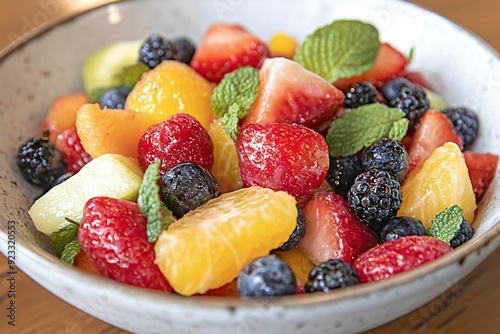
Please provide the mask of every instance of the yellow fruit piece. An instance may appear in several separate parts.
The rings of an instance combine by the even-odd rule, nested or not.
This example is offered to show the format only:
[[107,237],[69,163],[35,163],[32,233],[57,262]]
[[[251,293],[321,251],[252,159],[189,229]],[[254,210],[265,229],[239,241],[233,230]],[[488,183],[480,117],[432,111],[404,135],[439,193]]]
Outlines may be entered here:
[[402,186],[402,206],[398,212],[398,216],[409,216],[420,220],[424,225],[426,229],[430,227],[432,220],[436,214],[451,206],[456,205],[460,206],[463,210],[465,218],[472,224],[474,217],[476,206],[475,198],[471,182],[468,175],[468,170],[461,152],[458,146],[453,143],[449,142],[436,149],[424,163],[420,170],[410,174],[408,178],[404,182]]
[[288,240],[296,225],[297,212],[295,199],[287,193],[259,187],[251,187],[224,194],[189,212],[170,226],[168,230],[162,232],[155,245],[156,261],[160,269],[176,292],[188,296],[198,293],[202,294],[209,290],[218,288],[234,280],[244,266],[259,257],[268,255],[270,251]]
[[195,118],[207,129],[209,125],[215,117],[215,115],[211,108],[211,96],[214,86],[189,66],[180,62],[174,61],[164,61],[152,70],[143,74],[142,78],[134,87],[130,93],[126,101],[125,109],[135,110],[139,112],[143,112],[151,115],[154,123],[160,123],[176,113],[181,112],[189,114]]
[[289,264],[297,279],[301,281],[303,284],[307,283],[310,271],[314,268],[314,264],[311,261],[300,249],[295,248],[282,252],[276,252],[275,255]]
[[113,153],[122,155],[133,158],[137,158],[137,149],[139,140],[146,130],[154,124],[148,114],[136,112],[132,110],[123,110],[105,109],[101,110],[98,104],[86,104],[81,106],[77,113],[76,120],[76,124],[77,132],[86,151],[94,158],[109,153]]
[[284,57],[290,59],[292,59],[295,53],[298,44],[296,40],[288,35],[284,33],[277,33],[271,38],[269,42],[269,46],[271,57]]
[[230,192],[239,189],[243,187],[243,183],[240,172],[238,159],[235,144],[231,138],[227,134],[222,126],[221,119],[218,119],[211,123],[208,129],[214,148],[213,152],[214,156],[214,163],[211,170],[219,185],[220,193]]

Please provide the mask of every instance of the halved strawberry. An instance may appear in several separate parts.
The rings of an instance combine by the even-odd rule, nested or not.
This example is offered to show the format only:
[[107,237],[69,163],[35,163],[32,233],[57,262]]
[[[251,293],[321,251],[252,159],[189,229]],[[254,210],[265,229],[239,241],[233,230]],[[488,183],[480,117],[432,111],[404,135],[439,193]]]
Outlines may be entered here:
[[414,170],[419,168],[432,153],[436,148],[441,146],[447,142],[454,142],[463,150],[463,144],[462,140],[455,130],[453,125],[443,113],[433,110],[428,110],[422,117],[419,126],[412,135],[411,142],[407,148],[410,160],[410,168],[409,173]]
[[219,83],[225,74],[244,66],[251,66],[255,68],[260,68],[265,58],[269,57],[269,51],[267,45],[254,35],[238,24],[213,24],[207,31],[194,55],[190,65],[194,69],[208,80],[212,82]]
[[315,131],[300,125],[280,123],[259,124],[251,123],[241,127],[236,143],[236,148],[244,187],[259,186],[272,189],[276,191],[285,191],[299,200],[310,195],[319,188],[326,178],[329,166],[329,154],[328,147],[323,137]]
[[364,253],[354,261],[353,266],[359,276],[360,282],[378,281],[387,279],[393,276],[410,270],[423,265],[436,259],[453,250],[448,243],[429,236],[406,236],[387,242],[380,244]]
[[67,172],[75,174],[85,165],[93,159],[85,150],[83,146],[76,130],[76,127],[71,127],[73,128],[68,129],[61,133],[57,136],[55,145],[58,150],[61,151],[64,156],[67,163]]
[[484,195],[495,175],[499,159],[498,155],[487,153],[481,153],[468,151],[464,151],[464,155],[465,161],[468,168],[468,172],[473,188],[476,199],[476,203],[480,201]]
[[306,219],[306,233],[298,247],[316,265],[327,260],[336,258],[351,263],[361,254],[371,248],[377,245],[377,240],[368,226],[362,223],[356,215],[351,210],[346,200],[339,195],[333,193],[323,192],[318,192],[309,200],[303,208],[304,215]]
[[83,250],[98,269],[101,274],[113,280],[130,285],[157,290],[172,291],[171,286],[155,263],[154,243],[148,242],[146,228],[147,220],[136,203],[108,197],[95,197],[88,200],[84,207],[82,221],[78,233],[78,240]]
[[409,60],[401,53],[389,44],[387,43],[382,43],[374,65],[370,70],[360,75],[338,80],[333,84],[344,92],[351,84],[358,82],[367,81],[372,82],[376,87],[380,87],[387,82],[392,79],[403,75]]
[[269,123],[274,122],[299,124],[320,131],[324,131],[343,107],[344,94],[326,80],[314,73],[307,70],[298,63],[285,58],[270,58],[265,61],[259,73],[259,79],[260,83],[258,96],[247,116],[243,120],[243,124],[254,123]]

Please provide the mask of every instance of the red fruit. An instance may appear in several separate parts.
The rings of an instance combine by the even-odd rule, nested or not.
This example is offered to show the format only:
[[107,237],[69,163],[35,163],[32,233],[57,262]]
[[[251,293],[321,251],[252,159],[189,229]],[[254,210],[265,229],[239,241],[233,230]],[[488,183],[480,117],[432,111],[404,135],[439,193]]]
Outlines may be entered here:
[[77,133],[76,127],[71,128],[66,130],[57,136],[55,145],[58,150],[61,151],[65,158],[67,163],[67,172],[72,173],[76,173],[85,165],[93,159],[85,150]]
[[466,151],[464,153],[465,164],[466,163],[476,199],[476,202],[479,202],[488,188],[495,175],[499,159],[499,156],[489,153],[481,153]]
[[281,190],[287,192],[298,200],[311,194],[320,187],[326,177],[329,166],[329,154],[328,147],[323,137],[315,131],[300,125],[280,123],[256,124],[251,123],[241,127],[236,144],[237,153],[239,160],[241,176],[245,187],[260,186],[272,189],[276,191]]
[[353,266],[359,276],[360,282],[364,282],[384,280],[400,273],[405,272],[441,257],[452,250],[450,245],[438,239],[427,236],[409,236],[400,238],[380,244],[364,253],[354,261]]
[[314,195],[306,204],[303,208],[306,224],[306,232],[304,237],[298,247],[316,265],[327,260],[336,258],[351,263],[361,254],[371,248],[377,245],[377,241],[373,233],[368,226],[362,223],[356,215],[351,210],[346,200],[341,196],[333,193],[319,192]]
[[260,83],[258,96],[247,116],[243,119],[243,123],[270,123],[274,122],[299,124],[316,130],[320,132],[325,130],[343,107],[344,94],[330,83],[314,73],[307,70],[296,62],[283,58],[272,58],[265,61],[259,73],[259,79]]
[[334,84],[336,87],[344,91],[352,84],[357,82],[368,81],[372,82],[376,87],[380,87],[387,82],[396,77],[402,76],[404,73],[409,60],[401,53],[392,47],[390,44],[382,43],[374,65],[370,70],[360,75],[344,79],[337,80]]
[[428,110],[422,117],[419,126],[412,135],[411,142],[407,147],[410,163],[410,172],[419,168],[432,153],[437,148],[448,142],[454,142],[463,150],[463,144],[462,140],[455,130],[453,125],[443,113],[433,110]]
[[94,264],[92,261],[84,251],[80,250],[77,254],[74,260],[74,267],[77,267],[87,272],[95,275],[102,276],[102,275],[99,270]]
[[263,62],[269,55],[269,51],[265,43],[239,25],[227,24],[213,24],[207,31],[193,57],[190,66],[203,76],[208,80],[215,83],[219,83],[225,74],[233,71],[238,68],[245,66],[251,66],[259,69]]
[[172,291],[171,287],[155,263],[154,243],[148,243],[146,229],[147,220],[136,203],[118,199],[105,197],[95,197],[88,200],[84,208],[82,221],[78,233],[78,239],[84,251],[103,275],[113,280],[135,286],[158,290]]
[[423,76],[420,72],[408,72],[404,74],[404,76],[405,78],[414,84],[418,85],[424,88],[429,88],[427,83]]
[[193,162],[208,170],[210,170],[214,162],[213,149],[213,145],[209,134],[195,118],[185,113],[179,113],[172,116],[163,122],[153,126],[148,129],[139,140],[138,149],[138,159],[141,165],[146,168],[157,159],[163,160],[159,171],[165,172],[176,164],[184,162]]

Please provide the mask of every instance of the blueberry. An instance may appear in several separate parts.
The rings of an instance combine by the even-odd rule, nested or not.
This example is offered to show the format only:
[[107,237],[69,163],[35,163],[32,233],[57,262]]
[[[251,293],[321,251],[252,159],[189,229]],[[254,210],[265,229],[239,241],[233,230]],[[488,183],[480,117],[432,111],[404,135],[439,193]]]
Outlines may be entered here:
[[174,47],[175,47],[175,51],[174,56],[175,60],[182,62],[189,65],[192,59],[195,52],[195,47],[193,43],[189,40],[185,38],[178,38],[173,41]]
[[409,156],[404,146],[399,142],[388,138],[384,138],[374,143],[362,151],[361,162],[364,171],[375,169],[384,170],[393,174],[400,183],[402,183],[406,177],[409,167]]
[[400,237],[415,235],[418,236],[423,236],[427,235],[424,225],[418,220],[410,217],[403,216],[399,217],[395,217],[390,219],[382,229],[380,235],[380,242],[384,242],[397,239]]
[[403,88],[412,86],[412,83],[408,80],[405,78],[400,77],[393,79],[388,82],[381,88],[381,92],[383,96],[386,101],[390,101],[393,100],[399,96],[399,94]]
[[341,157],[330,157],[330,164],[327,176],[327,181],[335,192],[347,199],[347,194],[355,179],[357,175],[363,172],[360,159],[357,155],[351,155],[353,156]]
[[218,184],[211,172],[192,162],[187,162],[175,165],[164,173],[161,178],[160,187],[160,194],[162,200],[169,210],[178,218],[182,217],[186,213],[209,201],[211,199],[219,196],[219,189]]
[[297,219],[297,223],[296,227],[286,242],[274,251],[285,251],[291,249],[296,248],[305,235],[306,229],[306,224],[305,217],[302,210],[298,207],[297,206],[298,214]]
[[274,256],[270,255],[256,259],[242,269],[237,280],[237,287],[239,296],[244,297],[261,297],[272,296],[291,295],[295,293],[296,285],[296,281],[294,273],[286,262]]
[[359,283],[359,278],[357,272],[350,264],[339,259],[332,259],[319,264],[313,268],[309,274],[308,281],[305,285],[305,291],[309,293],[321,291],[322,292],[328,292],[335,289],[344,288],[355,285]]
[[126,99],[127,99],[130,89],[125,87],[117,87],[109,90],[104,93],[99,100],[99,104],[102,109],[106,108],[111,109],[124,109]]

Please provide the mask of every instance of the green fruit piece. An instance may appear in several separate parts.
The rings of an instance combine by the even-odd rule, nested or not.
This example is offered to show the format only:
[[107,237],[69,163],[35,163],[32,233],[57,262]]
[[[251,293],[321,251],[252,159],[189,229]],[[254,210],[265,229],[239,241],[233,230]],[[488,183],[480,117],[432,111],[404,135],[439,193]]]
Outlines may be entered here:
[[101,95],[109,89],[120,86],[121,82],[120,75],[124,67],[136,64],[138,60],[139,52],[141,46],[143,42],[142,40],[134,41],[116,42],[103,47],[94,52],[85,62],[82,69],[82,77],[85,90],[89,98],[89,102],[93,103],[97,102]]
[[76,174],[67,180],[51,189],[34,203],[28,212],[38,230],[49,236],[61,226],[68,218],[76,222],[81,222],[83,209],[87,200],[96,196],[104,196],[133,201],[137,199],[139,189],[142,182],[143,173],[137,160],[115,154],[106,154],[92,160]]
[[430,103],[430,109],[440,111],[445,109],[449,105],[447,101],[442,96],[435,92],[428,89],[425,89],[428,98]]

